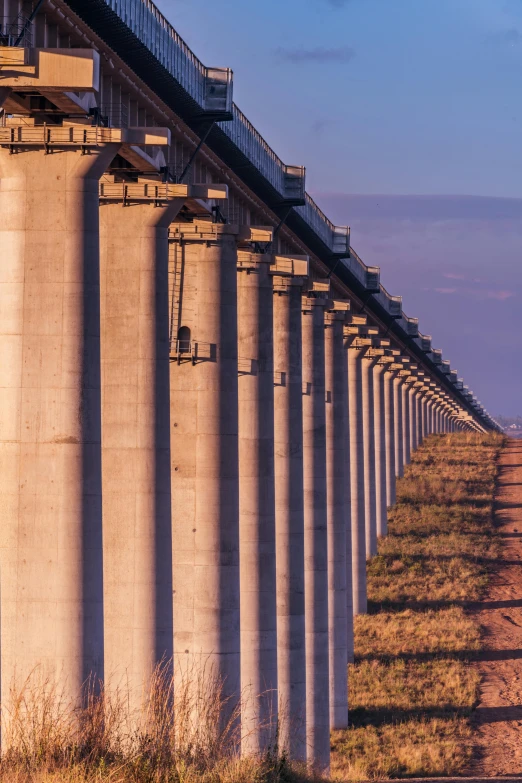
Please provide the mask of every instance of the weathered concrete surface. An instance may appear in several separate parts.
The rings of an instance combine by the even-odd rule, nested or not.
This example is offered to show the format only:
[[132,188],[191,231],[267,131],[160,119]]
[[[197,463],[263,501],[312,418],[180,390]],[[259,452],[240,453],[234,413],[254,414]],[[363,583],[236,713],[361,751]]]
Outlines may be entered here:
[[277,652],[274,445],[273,289],[269,268],[270,256],[252,255],[238,271],[239,431],[239,469],[241,640],[242,752],[263,752],[274,742],[277,725]]
[[140,708],[152,671],[163,661],[169,661],[173,655],[172,556],[170,471],[168,244],[168,226],[183,204],[181,199],[162,207],[146,204],[101,203],[100,209],[101,275],[102,447],[105,649],[105,678],[110,687],[127,689],[132,708]]
[[289,752],[292,758],[306,759],[306,685],[304,587],[304,518],[303,495],[303,444],[301,294],[302,280],[274,277],[274,342],[275,472],[278,665],[279,711],[281,718],[281,743]]
[[[179,248],[182,258],[183,289],[179,323],[189,328],[193,349],[198,351],[194,363],[182,354],[179,364],[171,361],[171,432],[174,622],[174,658],[177,678],[187,677],[195,682],[201,675],[217,677],[223,682],[228,709],[232,710],[239,696],[240,657],[239,592],[238,374],[237,335],[237,254],[234,227],[209,224],[197,235],[187,234]],[[179,236],[193,229],[190,224],[179,224]]]
[[[352,606],[347,618],[347,554],[351,554],[347,540],[347,530],[350,520],[346,494],[346,488],[349,478],[347,474],[349,442],[346,436],[348,412],[348,390],[347,359],[343,338],[344,312],[326,313],[325,350],[327,490],[328,565],[329,661],[330,691],[330,728],[345,728],[348,724],[347,672],[349,636],[353,634]],[[348,587],[351,594],[351,579]]]
[[0,392],[0,474],[1,518],[0,565],[2,577],[1,692],[4,709],[9,703],[9,691],[31,675],[32,684],[60,681],[65,701],[77,702],[83,682],[90,675],[103,677],[103,606],[101,472],[101,424],[98,179],[118,149],[112,145],[87,156],[72,150],[49,156],[37,149],[10,156],[8,149],[0,149],[0,244],[2,259],[0,275],[0,359],[2,368]]
[[306,689],[307,759],[323,771],[329,768],[330,752],[329,662],[327,505],[325,391],[325,344],[324,311],[330,300],[304,296],[302,322],[303,408],[304,537],[306,660]]

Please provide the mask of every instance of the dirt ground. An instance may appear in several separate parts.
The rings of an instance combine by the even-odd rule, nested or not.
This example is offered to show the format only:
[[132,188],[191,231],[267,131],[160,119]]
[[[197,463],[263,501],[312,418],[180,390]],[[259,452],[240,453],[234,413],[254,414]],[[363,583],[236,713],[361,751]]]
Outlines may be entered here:
[[474,664],[478,667],[482,680],[480,701],[474,716],[476,754],[468,774],[487,777],[507,775],[522,776],[522,440],[509,440],[500,455],[500,467],[495,506],[495,520],[503,541],[503,557],[492,570],[490,583],[484,600],[470,608],[483,628],[485,647]]

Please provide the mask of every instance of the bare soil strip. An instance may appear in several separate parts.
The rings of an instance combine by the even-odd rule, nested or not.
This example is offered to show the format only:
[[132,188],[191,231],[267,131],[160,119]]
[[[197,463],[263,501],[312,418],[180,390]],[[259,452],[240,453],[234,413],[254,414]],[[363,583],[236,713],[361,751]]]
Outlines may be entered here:
[[483,648],[473,665],[477,667],[481,678],[480,701],[473,715],[473,726],[476,746],[473,761],[468,774],[487,777],[500,776],[522,776],[522,440],[509,440],[500,455],[499,473],[495,502],[495,522],[503,544],[502,557],[492,569],[489,583],[482,601],[470,607],[471,616],[480,623],[483,633]]

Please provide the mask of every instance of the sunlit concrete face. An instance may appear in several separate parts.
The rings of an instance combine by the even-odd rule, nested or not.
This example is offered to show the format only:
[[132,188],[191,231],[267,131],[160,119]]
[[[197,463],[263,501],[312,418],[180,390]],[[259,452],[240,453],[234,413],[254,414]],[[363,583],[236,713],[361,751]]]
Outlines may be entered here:
[[350,433],[350,471],[351,505],[352,561],[352,576],[353,610],[354,615],[367,612],[366,563],[365,493],[364,474],[364,441],[362,411],[363,404],[362,369],[363,355],[367,348],[357,348],[353,337],[348,337],[348,344],[349,423]]
[[0,244],[2,259],[0,283],[0,351],[2,359],[0,446],[1,531],[0,560],[2,579],[1,689],[3,706],[8,708],[10,688],[30,677],[33,683],[59,680],[66,700],[77,703],[84,680],[92,674],[103,677],[104,634],[103,625],[100,344],[98,208],[98,180],[118,149],[111,145],[84,155],[75,148],[57,155],[45,155],[42,149],[24,149],[15,155],[0,149]]
[[232,226],[177,224],[173,237],[176,247],[175,269],[183,269],[183,296],[178,314],[179,332],[189,345],[180,345],[179,361],[171,362],[170,382],[174,615],[174,663],[178,685],[184,677],[217,677],[223,685],[229,712],[239,697],[240,657],[239,596],[240,588],[239,559],[238,386],[237,307],[237,266],[236,229]]
[[274,409],[276,537],[277,620],[279,714],[281,718],[281,743],[293,759],[306,760],[306,672],[305,639],[303,455],[302,321],[302,278],[274,276]]
[[377,551],[376,490],[375,438],[374,399],[374,368],[378,361],[378,357],[374,355],[373,350],[369,349],[365,353],[362,362],[362,403],[363,431],[364,477],[366,557],[368,559],[376,555]]
[[242,753],[263,752],[274,743],[277,729],[277,654],[274,431],[273,279],[270,273],[271,256],[238,251],[238,341],[239,363],[238,385],[239,403],[239,474],[241,633],[241,689]]
[[104,570],[104,592],[106,679],[109,689],[127,689],[132,709],[140,709],[154,667],[171,660],[173,651],[171,504],[170,488],[168,227],[185,201],[176,199],[160,207],[151,202],[123,204],[123,199],[100,202],[101,270],[102,450]]
[[[346,486],[349,474],[347,427],[348,409],[348,391],[347,358],[343,342],[343,326],[347,304],[339,301],[325,317],[326,415],[328,573],[330,712],[330,724],[332,728],[343,728],[348,725],[347,682],[347,664],[352,652],[351,637],[353,633],[352,608],[348,617],[347,584],[348,577],[347,554],[351,556],[348,506],[346,500]],[[352,588],[350,579],[348,586],[350,593]]]
[[307,746],[308,760],[316,765],[318,769],[328,769],[330,757],[329,654],[327,507],[326,417],[325,404],[325,344],[324,311],[331,305],[328,299],[310,292],[302,301],[303,423],[304,528],[306,661],[307,711]]

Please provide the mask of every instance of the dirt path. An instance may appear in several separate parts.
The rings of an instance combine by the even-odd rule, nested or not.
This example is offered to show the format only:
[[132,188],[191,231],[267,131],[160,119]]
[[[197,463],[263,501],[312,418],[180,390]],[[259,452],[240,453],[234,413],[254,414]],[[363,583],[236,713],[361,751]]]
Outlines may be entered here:
[[479,776],[522,775],[522,440],[510,440],[500,455],[500,469],[495,508],[495,516],[503,542],[503,556],[493,574],[484,600],[472,610],[484,630],[486,648],[477,664],[482,678],[481,699],[475,714],[477,754],[470,774]]

